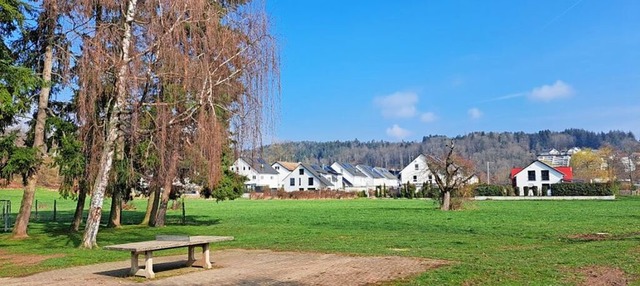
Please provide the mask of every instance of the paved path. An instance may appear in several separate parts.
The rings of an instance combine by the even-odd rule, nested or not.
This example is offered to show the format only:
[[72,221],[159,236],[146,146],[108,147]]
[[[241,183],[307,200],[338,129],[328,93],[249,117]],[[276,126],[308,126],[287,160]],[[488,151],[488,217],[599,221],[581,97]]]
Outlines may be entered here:
[[0,285],[36,285],[59,286],[82,285],[282,285],[362,285],[394,280],[420,274],[430,269],[450,264],[445,261],[391,256],[383,257],[367,257],[330,254],[286,252],[276,252],[268,250],[250,250],[232,249],[212,252],[211,257],[214,268],[209,270],[183,267],[187,256],[154,257],[154,268],[158,278],[151,280],[126,277],[130,267],[129,260],[55,270],[17,278],[0,278]]

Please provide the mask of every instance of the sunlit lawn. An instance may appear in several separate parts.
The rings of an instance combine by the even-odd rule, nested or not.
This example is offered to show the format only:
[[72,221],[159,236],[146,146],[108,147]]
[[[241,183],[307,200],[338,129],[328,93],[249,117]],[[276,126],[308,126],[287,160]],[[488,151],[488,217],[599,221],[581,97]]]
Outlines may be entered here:
[[[214,248],[246,248],[355,254],[360,255],[399,255],[451,260],[452,265],[427,272],[409,282],[417,284],[514,284],[556,285],[577,283],[573,272],[580,267],[598,265],[620,268],[633,279],[640,273],[640,198],[624,197],[614,201],[494,201],[472,202],[465,211],[440,212],[431,201],[417,200],[369,199],[301,201],[263,200],[240,200],[217,203],[210,200],[186,199],[186,225],[181,224],[182,210],[169,211],[169,226],[162,228],[150,228],[137,225],[143,217],[146,204],[146,200],[134,200],[135,210],[125,211],[123,215],[124,227],[119,229],[101,228],[98,238],[99,246],[152,239],[158,234],[229,235],[236,237],[236,241],[214,244]],[[9,234],[0,234],[0,252],[43,254],[64,254],[63,257],[51,258],[36,266],[17,266],[0,260],[0,276],[16,276],[62,267],[128,259],[128,253],[102,250],[78,250],[81,234],[70,234],[67,230],[75,205],[74,201],[60,199],[56,192],[40,190],[37,194],[39,208],[38,219],[34,218],[30,225],[30,239],[21,241],[9,240]],[[0,190],[0,199],[11,199],[14,219],[20,203],[21,191]],[[583,240],[573,234],[610,233],[605,240]],[[57,221],[52,221],[53,200],[57,200]],[[159,252],[159,255],[177,252]],[[105,210],[110,209],[106,201]],[[109,215],[105,211],[103,220]]]

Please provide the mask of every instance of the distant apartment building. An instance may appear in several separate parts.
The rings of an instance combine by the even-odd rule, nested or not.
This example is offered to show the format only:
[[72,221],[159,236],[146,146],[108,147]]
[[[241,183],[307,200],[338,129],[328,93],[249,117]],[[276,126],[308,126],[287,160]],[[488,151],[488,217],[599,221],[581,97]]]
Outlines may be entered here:
[[553,149],[539,153],[537,156],[537,160],[541,161],[553,167],[564,166],[570,166],[571,156],[577,152],[578,152],[582,149],[574,147],[572,149],[559,151],[555,149]]

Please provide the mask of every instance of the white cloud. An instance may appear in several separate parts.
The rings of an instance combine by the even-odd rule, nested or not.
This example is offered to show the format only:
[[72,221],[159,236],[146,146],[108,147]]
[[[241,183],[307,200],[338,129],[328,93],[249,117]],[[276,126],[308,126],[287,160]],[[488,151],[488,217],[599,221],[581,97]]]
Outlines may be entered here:
[[475,107],[468,110],[468,113],[471,119],[477,119],[481,118],[483,114],[479,109]]
[[423,113],[420,118],[422,122],[428,123],[436,121],[438,118],[435,113],[431,112],[425,112],[427,113]]
[[571,86],[560,80],[557,80],[554,84],[550,85],[545,85],[538,87],[534,88],[531,92],[528,97],[532,100],[543,101],[547,102],[556,99],[563,98],[572,96],[574,94],[574,90]]
[[386,129],[386,134],[391,137],[395,138],[399,140],[405,138],[411,134],[412,133],[408,130],[402,128],[396,124],[395,124],[391,127]]
[[381,97],[376,97],[373,102],[380,108],[383,116],[387,118],[407,118],[412,117],[416,115],[416,105],[418,101],[418,97],[416,93],[412,92],[397,92],[390,95]]
[[507,100],[526,96],[529,100],[538,101],[542,101],[546,102],[561,98],[570,97],[575,93],[574,89],[568,84],[558,79],[554,84],[550,85],[542,85],[542,86],[533,88],[530,92],[521,92],[493,98],[481,102],[487,102]]

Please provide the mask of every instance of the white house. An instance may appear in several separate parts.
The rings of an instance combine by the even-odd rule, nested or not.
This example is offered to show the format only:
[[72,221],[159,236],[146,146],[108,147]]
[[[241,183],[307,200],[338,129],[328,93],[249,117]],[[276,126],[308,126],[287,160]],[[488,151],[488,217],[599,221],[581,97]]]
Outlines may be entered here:
[[237,159],[230,168],[231,171],[249,178],[245,183],[245,187],[249,190],[261,191],[267,189],[276,189],[279,185],[279,173],[268,164],[262,158],[255,159],[242,157]]
[[315,170],[318,174],[322,176],[334,186],[330,187],[329,188],[329,189],[338,190],[343,190],[344,188],[343,179],[342,174],[339,173],[329,166],[325,165],[321,166],[313,164],[309,166]]
[[297,191],[319,190],[326,189],[333,189],[334,185],[314,170],[314,168],[307,164],[301,163],[288,175],[284,179],[284,190],[288,192]]
[[343,180],[343,185],[346,190],[350,191],[354,191],[367,190],[367,183],[368,177],[360,171],[354,166],[348,163],[344,163],[335,162],[330,167],[338,173],[342,174]]
[[401,185],[400,180],[387,169],[385,168],[379,167],[375,167],[374,170],[376,171],[383,176],[384,176],[383,184],[387,187],[391,187],[393,188],[398,187]]
[[373,167],[367,165],[363,165],[361,164],[356,166],[356,168],[368,177],[367,184],[367,188],[370,189],[374,189],[378,186],[382,186],[384,183],[384,176],[377,172]]
[[432,173],[429,169],[427,163],[427,158],[424,154],[420,154],[400,172],[400,179],[402,184],[410,183],[416,185],[417,188],[420,188],[425,183],[432,185],[435,185],[435,181]]
[[521,196],[546,195],[547,190],[554,184],[572,180],[572,167],[553,167],[539,160],[537,160],[523,168],[512,168],[511,173],[512,185],[516,188],[516,192]]
[[273,169],[274,169],[279,173],[278,178],[278,187],[284,187],[285,181],[284,183],[284,178],[290,174],[299,164],[294,162],[277,161],[271,165]]

